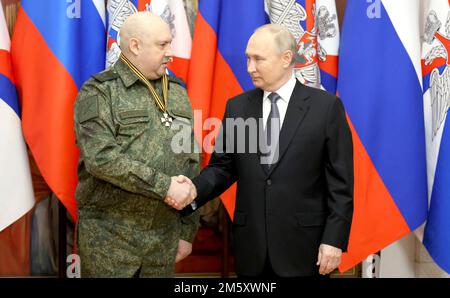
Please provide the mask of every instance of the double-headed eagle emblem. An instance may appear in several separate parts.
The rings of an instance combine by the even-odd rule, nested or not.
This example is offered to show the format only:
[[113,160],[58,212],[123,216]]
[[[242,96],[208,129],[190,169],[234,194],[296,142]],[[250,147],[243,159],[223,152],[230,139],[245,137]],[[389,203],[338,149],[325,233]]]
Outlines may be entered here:
[[[304,7],[295,0],[266,0],[266,5],[270,18],[271,23],[281,24],[287,27],[296,39],[298,47],[296,58],[297,63],[295,67],[295,76],[303,83],[315,87],[320,87],[320,71],[318,62],[327,60],[327,54],[325,50],[321,45],[319,41],[328,38],[332,38],[336,36],[338,30],[334,22],[337,19],[335,14],[331,15],[326,6],[320,6],[317,10],[314,6],[311,12],[306,11]],[[309,31],[302,27],[301,22],[306,21],[308,17],[314,17],[314,27]]]
[[444,70],[440,74],[438,68],[434,68],[431,72],[430,77],[430,92],[432,116],[432,140],[434,138],[441,127],[450,106],[450,62],[449,58],[450,40],[450,11],[448,15],[445,26],[445,36],[439,31],[443,25],[440,20],[439,20],[435,11],[430,11],[427,17],[424,34],[424,41],[430,45],[436,42],[436,46],[432,47],[425,57],[425,64],[430,65],[435,59],[444,58],[446,62]]

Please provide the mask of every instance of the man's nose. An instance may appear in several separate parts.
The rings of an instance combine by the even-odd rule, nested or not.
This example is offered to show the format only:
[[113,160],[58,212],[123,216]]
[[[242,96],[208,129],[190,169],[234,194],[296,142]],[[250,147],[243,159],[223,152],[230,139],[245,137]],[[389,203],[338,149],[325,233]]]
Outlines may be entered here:
[[250,73],[255,72],[256,68],[255,70],[255,63],[251,60],[249,60],[247,64],[247,69],[248,73]]
[[165,56],[168,57],[172,58],[171,57],[173,56],[173,52],[172,47],[173,46],[169,45],[166,50]]

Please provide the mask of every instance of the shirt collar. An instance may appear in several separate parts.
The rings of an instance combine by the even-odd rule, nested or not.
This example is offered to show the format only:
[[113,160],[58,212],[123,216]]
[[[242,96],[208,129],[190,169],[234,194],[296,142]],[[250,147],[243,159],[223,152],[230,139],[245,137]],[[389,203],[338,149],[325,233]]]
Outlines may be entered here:
[[[287,103],[289,103],[289,101],[293,92],[294,88],[295,88],[296,80],[294,73],[292,73],[290,79],[276,91],[275,91],[281,98],[281,99]],[[264,91],[263,100],[266,100],[271,92],[267,91]]]

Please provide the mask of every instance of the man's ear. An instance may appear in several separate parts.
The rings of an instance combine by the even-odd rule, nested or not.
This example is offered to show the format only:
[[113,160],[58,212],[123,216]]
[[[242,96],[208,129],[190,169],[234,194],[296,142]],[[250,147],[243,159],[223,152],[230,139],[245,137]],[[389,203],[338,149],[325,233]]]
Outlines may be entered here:
[[293,54],[291,50],[286,50],[282,55],[283,62],[283,66],[286,68],[290,67],[294,58],[294,52]]
[[129,46],[129,51],[133,54],[137,56],[139,54],[140,48],[140,41],[136,38],[130,38],[129,41],[128,48]]

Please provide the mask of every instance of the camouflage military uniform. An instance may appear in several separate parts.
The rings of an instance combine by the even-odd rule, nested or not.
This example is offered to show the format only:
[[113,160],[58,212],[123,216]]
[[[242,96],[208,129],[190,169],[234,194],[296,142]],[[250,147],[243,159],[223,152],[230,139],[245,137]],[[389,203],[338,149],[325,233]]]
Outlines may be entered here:
[[[179,238],[192,243],[198,227],[198,213],[188,217],[181,217],[177,211],[163,202],[168,190],[172,176],[182,174],[192,178],[199,173],[199,153],[174,153],[171,149],[172,137],[181,132],[173,129],[177,121],[184,124],[191,141],[188,146],[195,145],[192,130],[193,117],[192,110],[185,90],[176,78],[169,77],[168,112],[175,120],[171,128],[163,126],[160,119],[162,115],[146,87],[123,61],[119,60],[113,67],[96,75],[84,84],[77,98],[75,106],[75,128],[77,145],[80,149],[78,172],[79,183],[76,190],[79,216],[78,229],[78,250],[81,260],[82,277],[99,276],[106,277],[157,276],[172,276],[174,269],[175,259]],[[161,95],[161,80],[152,82]]]

